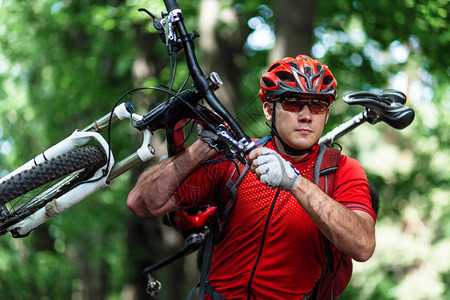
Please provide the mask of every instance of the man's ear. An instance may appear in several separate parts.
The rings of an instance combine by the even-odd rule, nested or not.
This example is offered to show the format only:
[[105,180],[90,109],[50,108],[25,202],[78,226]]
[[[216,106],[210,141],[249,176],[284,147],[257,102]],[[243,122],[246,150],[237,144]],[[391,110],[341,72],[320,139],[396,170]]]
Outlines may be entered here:
[[267,101],[266,100],[263,104],[263,108],[264,114],[266,118],[269,122],[272,122],[272,116],[274,105],[274,103],[271,103]]

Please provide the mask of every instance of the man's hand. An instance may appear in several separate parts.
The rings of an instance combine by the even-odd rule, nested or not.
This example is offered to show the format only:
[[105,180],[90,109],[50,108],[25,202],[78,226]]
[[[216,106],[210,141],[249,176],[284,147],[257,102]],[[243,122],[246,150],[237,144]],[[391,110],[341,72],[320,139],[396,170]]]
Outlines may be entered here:
[[258,148],[249,153],[249,164],[251,165],[251,169],[263,183],[272,188],[276,188],[277,187],[283,190],[289,191],[293,189],[300,176],[297,170],[288,162],[281,157],[276,151],[264,147],[262,148]]
[[219,139],[219,138],[216,133],[215,133],[199,124],[197,126],[197,131],[198,139],[199,139],[209,144],[210,147],[214,149],[218,152],[221,152],[226,149],[226,147]]

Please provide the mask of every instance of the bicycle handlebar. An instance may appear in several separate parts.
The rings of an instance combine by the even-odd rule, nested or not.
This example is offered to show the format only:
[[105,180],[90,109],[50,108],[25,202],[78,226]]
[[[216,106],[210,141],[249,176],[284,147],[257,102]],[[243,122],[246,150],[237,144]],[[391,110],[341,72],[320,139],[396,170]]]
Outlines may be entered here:
[[174,10],[179,9],[178,5],[176,1],[177,0],[165,0],[163,1],[165,5],[168,12],[170,12]]
[[214,111],[219,114],[230,127],[234,133],[244,152],[248,153],[255,147],[252,141],[244,132],[237,122],[226,109],[218,99],[211,88],[200,67],[196,58],[192,36],[187,31],[182,18],[182,13],[178,6],[176,0],[163,0],[171,20],[174,23],[179,36],[175,38],[182,44],[185,51],[185,55],[189,71],[194,81],[194,85]]
[[[168,140],[172,141],[169,145],[169,155],[175,154],[177,146],[171,145],[176,140],[183,140],[174,136],[181,120],[202,115],[202,119],[213,120],[212,112],[198,108],[189,110],[181,107],[187,103],[195,107],[200,99],[205,99],[214,112],[218,114],[223,120],[211,122],[214,126],[209,126],[218,136],[224,134],[216,129],[219,124],[227,123],[231,130],[231,135],[226,135],[229,142],[240,154],[241,158],[255,148],[255,144],[244,132],[236,121],[217,98],[214,92],[216,86],[204,75],[195,55],[193,40],[197,35],[192,36],[187,31],[184,24],[181,11],[176,0],[163,0],[168,12],[164,17],[164,22],[154,27],[159,30],[168,47],[169,56],[175,48],[175,52],[184,48],[187,66],[193,79],[195,88],[176,95],[153,110],[143,118],[142,123],[137,125],[148,128],[153,131],[165,127]],[[350,120],[324,137],[319,141],[328,144],[354,128],[367,121],[372,124],[382,121],[397,129],[402,129],[408,126],[414,119],[414,112],[411,108],[404,106],[406,102],[406,96],[398,90],[387,90],[377,94],[366,92],[357,92],[346,95],[343,100],[350,105],[357,104],[365,107],[364,112]]]

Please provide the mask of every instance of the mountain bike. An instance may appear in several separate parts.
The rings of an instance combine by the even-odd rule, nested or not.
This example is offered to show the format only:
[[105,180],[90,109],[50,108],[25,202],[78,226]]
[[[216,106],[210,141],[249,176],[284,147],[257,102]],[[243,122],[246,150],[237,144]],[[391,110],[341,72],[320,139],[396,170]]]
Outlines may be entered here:
[[[100,189],[108,187],[113,179],[142,163],[151,160],[156,154],[151,142],[154,131],[165,130],[169,156],[176,154],[184,149],[187,141],[185,130],[189,124],[198,124],[213,132],[216,137],[214,143],[219,144],[230,159],[237,159],[245,163],[247,154],[256,147],[254,142],[247,136],[238,123],[225,108],[214,93],[222,84],[219,76],[215,73],[205,76],[198,63],[194,49],[194,40],[200,36],[196,32],[188,33],[183,21],[182,12],[175,0],[163,0],[168,13],[161,13],[161,20],[145,9],[139,9],[152,18],[154,27],[158,30],[162,41],[166,45],[171,67],[170,83],[169,87],[162,86],[137,88],[126,93],[118,100],[112,111],[80,130],[76,130],[69,136],[32,159],[0,180],[0,236],[10,232],[14,238],[25,237],[34,229]],[[367,121],[373,124],[383,121],[398,129],[408,126],[414,118],[413,110],[405,106],[406,98],[400,91],[389,90],[378,94],[359,92],[348,95],[343,99],[350,105],[362,105],[365,110],[320,140],[325,144],[330,143],[352,129]],[[122,120],[127,120],[132,127],[142,132],[142,145],[121,161],[116,162],[109,142],[111,133],[110,128]],[[167,99],[144,115],[137,114],[130,102],[120,103],[126,96],[140,90],[153,90],[167,93]],[[189,74],[182,86],[176,90],[172,87],[176,67],[177,53],[183,50]],[[190,78],[193,82],[193,88],[184,88]],[[107,138],[103,137],[101,133],[107,133]]]

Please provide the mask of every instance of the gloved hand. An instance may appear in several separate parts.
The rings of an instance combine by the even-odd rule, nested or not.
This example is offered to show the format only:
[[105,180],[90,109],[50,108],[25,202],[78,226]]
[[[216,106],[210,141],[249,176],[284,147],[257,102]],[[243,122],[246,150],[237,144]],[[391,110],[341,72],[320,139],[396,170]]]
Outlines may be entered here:
[[294,187],[300,176],[298,171],[288,162],[281,157],[276,151],[264,147],[260,149],[262,149],[262,153],[257,159],[258,165],[257,169],[260,174],[260,180],[265,184],[272,188],[278,187],[283,190],[290,191]]

